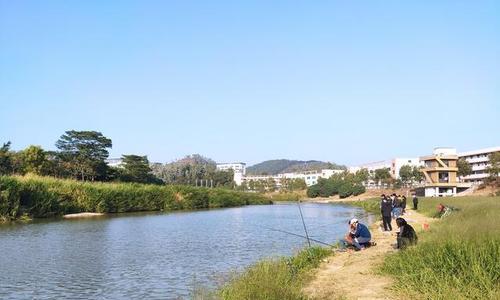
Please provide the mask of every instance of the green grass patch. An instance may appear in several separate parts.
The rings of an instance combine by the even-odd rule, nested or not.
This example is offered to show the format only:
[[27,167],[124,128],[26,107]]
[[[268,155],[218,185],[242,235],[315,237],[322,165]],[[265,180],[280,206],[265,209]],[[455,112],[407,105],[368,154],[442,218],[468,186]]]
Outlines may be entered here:
[[301,198],[302,198],[301,194],[293,192],[285,192],[281,193],[275,193],[267,195],[266,196],[274,202],[296,202]]
[[323,258],[331,254],[331,250],[320,247],[305,248],[292,257],[263,260],[248,268],[241,274],[237,275],[220,289],[220,298],[227,300],[280,299],[306,299],[306,296],[302,294],[301,290],[304,284],[309,278],[310,275],[308,271],[318,266]]
[[404,294],[408,297],[418,299],[500,299],[500,197],[458,197],[454,198],[420,198],[419,209],[425,215],[434,216],[440,203],[461,209],[447,217],[432,223],[430,231],[420,234],[418,245],[388,256],[385,260],[381,269],[382,273],[391,275],[396,278],[394,289],[397,294]]
[[380,215],[380,198],[371,198],[369,199],[362,200],[356,201],[349,201],[339,202],[343,204],[354,206],[362,208],[367,212],[372,213],[379,213]]
[[187,210],[239,206],[253,204],[269,204],[273,202],[261,194],[241,192],[224,189],[216,189],[177,185],[153,185],[133,183],[115,183],[85,182],[34,176],[0,176],[0,221],[18,220],[21,216],[38,218],[56,216],[70,213],[87,212],[93,212],[116,213],[121,212]]

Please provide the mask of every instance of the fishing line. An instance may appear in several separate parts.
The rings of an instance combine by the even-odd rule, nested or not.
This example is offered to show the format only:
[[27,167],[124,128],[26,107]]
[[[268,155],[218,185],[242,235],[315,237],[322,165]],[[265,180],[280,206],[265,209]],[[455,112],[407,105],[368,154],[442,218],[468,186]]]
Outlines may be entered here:
[[317,240],[307,236],[307,237],[302,235],[287,231],[273,228],[260,226],[261,227],[268,230],[273,231],[284,233],[295,236],[307,239],[314,242],[324,245],[334,247],[334,245],[332,244],[326,243],[319,240]]
[[303,226],[306,236],[308,242],[308,246],[311,247],[310,239],[308,234],[307,230],[303,216],[300,204],[300,200],[298,200],[297,203],[299,210]]

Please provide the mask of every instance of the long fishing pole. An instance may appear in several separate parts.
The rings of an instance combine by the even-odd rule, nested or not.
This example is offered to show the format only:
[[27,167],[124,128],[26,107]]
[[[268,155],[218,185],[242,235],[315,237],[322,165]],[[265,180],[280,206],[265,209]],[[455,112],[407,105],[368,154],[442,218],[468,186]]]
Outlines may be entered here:
[[307,230],[303,216],[300,204],[300,200],[297,200],[297,202],[301,218],[303,226],[308,243],[308,246],[311,247],[310,239],[308,234]]
[[264,228],[273,231],[284,233],[299,237],[307,239],[317,243],[322,244],[328,246],[334,247],[334,245],[320,241],[315,239],[298,234],[291,232],[290,232],[283,230],[266,227],[262,227]]

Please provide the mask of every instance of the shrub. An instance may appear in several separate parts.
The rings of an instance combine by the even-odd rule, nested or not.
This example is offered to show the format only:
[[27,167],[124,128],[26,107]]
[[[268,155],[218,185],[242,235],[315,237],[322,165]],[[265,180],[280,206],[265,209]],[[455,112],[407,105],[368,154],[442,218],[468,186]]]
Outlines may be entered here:
[[307,190],[307,196],[311,198],[315,198],[319,196],[320,194],[320,188],[318,184],[310,186]]

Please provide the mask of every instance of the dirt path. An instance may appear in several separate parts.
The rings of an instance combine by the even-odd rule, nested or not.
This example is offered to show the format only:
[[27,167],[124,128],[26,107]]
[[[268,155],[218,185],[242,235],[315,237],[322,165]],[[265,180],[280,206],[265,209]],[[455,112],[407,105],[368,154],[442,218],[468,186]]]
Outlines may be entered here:
[[[391,278],[375,274],[376,267],[382,262],[385,255],[396,251],[392,246],[396,239],[395,228],[396,230],[395,221],[392,222],[393,229],[392,233],[382,231],[379,226],[382,221],[378,221],[371,226],[372,238],[378,245],[358,252],[340,252],[328,258],[315,272],[313,280],[304,289],[304,293],[313,299],[394,299],[391,295],[388,289],[392,282]],[[433,220],[410,209],[404,217],[411,226],[418,232],[422,231],[422,224],[429,223]]]

